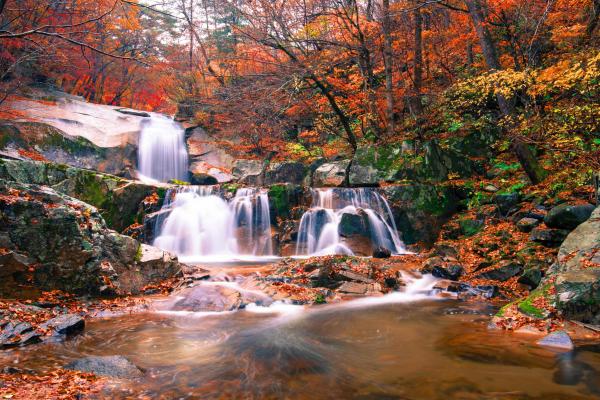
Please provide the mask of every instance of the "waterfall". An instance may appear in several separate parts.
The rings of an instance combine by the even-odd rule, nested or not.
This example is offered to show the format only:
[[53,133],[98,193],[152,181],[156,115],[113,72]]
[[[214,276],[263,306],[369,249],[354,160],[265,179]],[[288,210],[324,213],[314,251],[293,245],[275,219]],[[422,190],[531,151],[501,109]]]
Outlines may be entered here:
[[273,252],[272,244],[269,205],[267,191],[255,188],[238,189],[233,199],[228,202],[223,198],[213,193],[212,187],[183,186],[168,192],[163,207],[163,217],[157,220],[156,230],[158,234],[153,244],[157,247],[173,252],[184,258],[197,258],[208,257],[232,260],[242,256],[271,256]]
[[154,115],[143,125],[140,135],[138,147],[138,171],[142,180],[150,180],[162,182],[167,182],[172,179],[184,181],[188,181],[188,157],[185,142],[185,132],[180,125],[168,117]]
[[313,189],[313,205],[303,215],[300,222],[296,251],[296,255],[303,255],[354,254],[351,248],[343,242],[340,232],[340,224],[345,213],[346,214],[365,216],[368,223],[368,232],[371,242],[372,248],[381,247],[387,248],[394,254],[399,254],[405,251],[404,246],[398,235],[396,225],[389,205],[385,198],[377,191],[371,188],[330,188],[330,189]]

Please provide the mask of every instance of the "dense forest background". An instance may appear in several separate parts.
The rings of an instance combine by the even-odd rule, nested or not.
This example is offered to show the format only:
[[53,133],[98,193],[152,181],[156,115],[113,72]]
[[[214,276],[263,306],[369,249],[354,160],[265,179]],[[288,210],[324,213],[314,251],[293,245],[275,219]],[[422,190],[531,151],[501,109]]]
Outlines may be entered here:
[[600,11],[599,0],[464,1],[410,0],[387,1],[317,0],[266,1],[188,0],[147,2],[134,0],[1,1],[0,6],[0,101],[26,91],[32,84],[54,86],[92,102],[166,112],[204,127],[225,145],[248,157],[305,160],[352,156],[358,148],[371,145],[402,153],[407,168],[415,169],[425,158],[465,142],[459,139],[477,133],[480,144],[470,145],[471,157],[485,159],[504,151],[508,158],[496,163],[506,167],[518,160],[533,183],[541,182],[554,166],[578,164],[578,180],[589,179],[599,160],[600,130],[600,57],[597,30]]

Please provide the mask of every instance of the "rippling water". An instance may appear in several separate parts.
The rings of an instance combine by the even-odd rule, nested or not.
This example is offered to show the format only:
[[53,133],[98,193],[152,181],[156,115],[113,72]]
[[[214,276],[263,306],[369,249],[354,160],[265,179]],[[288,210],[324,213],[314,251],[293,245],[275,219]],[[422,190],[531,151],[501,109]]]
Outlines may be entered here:
[[581,399],[600,398],[600,349],[591,347],[567,353],[554,351],[536,346],[534,337],[487,331],[487,315],[493,311],[488,306],[446,301],[425,300],[413,303],[352,306],[325,306],[307,311],[301,308],[274,307],[274,313],[244,311],[213,315],[182,317],[150,313],[89,322],[85,333],[64,343],[46,344],[0,353],[0,366],[18,360],[19,366],[43,370],[64,365],[71,360],[87,355],[125,355],[147,372],[141,381],[119,381],[100,395],[101,398],[171,398],[324,399]]

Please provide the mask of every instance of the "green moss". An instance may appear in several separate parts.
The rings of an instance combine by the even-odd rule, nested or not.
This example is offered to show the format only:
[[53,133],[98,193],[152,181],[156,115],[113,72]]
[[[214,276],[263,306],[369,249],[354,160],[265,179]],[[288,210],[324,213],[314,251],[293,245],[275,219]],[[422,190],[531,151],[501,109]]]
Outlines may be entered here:
[[325,296],[323,294],[319,293],[315,296],[314,301],[314,303],[317,304],[325,304],[326,302]]
[[290,211],[288,195],[287,189],[286,185],[282,184],[280,185],[274,185],[270,187],[268,193],[270,202],[273,206],[276,216],[284,217],[288,216]]
[[185,181],[183,181],[176,179],[172,179],[168,182],[177,185],[186,186],[190,185],[190,183]]
[[135,260],[136,262],[140,262],[142,258],[142,245],[140,244],[137,249],[136,251]]
[[222,185],[223,190],[224,190],[230,193],[235,193],[241,186],[240,184],[236,183],[226,183]]
[[546,310],[540,309],[534,305],[534,301],[541,297],[546,297],[547,300],[551,300],[550,297],[549,291],[553,284],[547,284],[541,287],[530,293],[530,295],[524,299],[519,301],[517,305],[519,310],[520,311],[525,314],[537,318],[545,318],[547,314]]

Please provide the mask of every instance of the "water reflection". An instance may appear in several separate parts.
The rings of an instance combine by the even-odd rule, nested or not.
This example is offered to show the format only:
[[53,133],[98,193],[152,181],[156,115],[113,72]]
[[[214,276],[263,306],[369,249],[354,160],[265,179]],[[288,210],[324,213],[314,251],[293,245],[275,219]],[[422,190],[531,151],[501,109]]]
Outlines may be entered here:
[[149,314],[90,322],[85,334],[63,344],[50,344],[15,350],[0,354],[0,366],[17,358],[22,367],[41,369],[59,366],[84,355],[125,355],[147,372],[140,382],[118,382],[99,397],[116,398],[147,396],[151,398],[347,399],[600,399],[599,383],[600,355],[595,348],[584,348],[568,353],[556,353],[535,345],[531,337],[486,331],[488,307],[450,301],[423,301],[414,303],[380,305],[376,307],[327,307],[288,318],[279,315],[244,311],[201,318],[191,318]]

